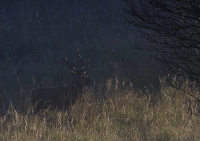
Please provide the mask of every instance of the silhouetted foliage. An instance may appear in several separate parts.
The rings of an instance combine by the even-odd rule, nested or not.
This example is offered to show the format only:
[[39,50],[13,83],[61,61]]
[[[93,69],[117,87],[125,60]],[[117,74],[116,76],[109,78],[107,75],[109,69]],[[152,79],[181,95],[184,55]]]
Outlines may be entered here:
[[169,72],[176,75],[183,77],[186,79],[197,82],[196,85],[200,85],[200,21],[200,1],[196,0],[182,0],[184,1],[171,0],[167,1],[161,0],[124,0],[125,4],[124,11],[125,9],[125,13],[123,16],[126,22],[127,22],[134,26],[136,31],[150,42],[152,46],[146,47],[135,47],[143,50],[154,51],[159,54],[159,57],[155,57],[169,68]]

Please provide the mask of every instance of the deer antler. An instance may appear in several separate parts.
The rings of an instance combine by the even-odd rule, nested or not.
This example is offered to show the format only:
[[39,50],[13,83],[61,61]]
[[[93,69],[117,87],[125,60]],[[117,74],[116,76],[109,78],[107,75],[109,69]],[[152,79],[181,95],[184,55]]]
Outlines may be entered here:
[[82,68],[84,69],[81,71],[85,73],[88,69],[86,71],[85,68],[89,63],[89,61],[85,64],[84,64],[81,56],[80,53],[79,49],[77,49],[77,54],[80,60],[80,61],[83,66]]
[[[80,53],[79,49],[77,49],[77,53],[76,53],[79,58],[81,63],[83,67],[82,66],[82,70],[79,70],[72,65],[68,62],[67,58],[65,58],[65,60],[69,66],[74,70],[70,72],[72,73],[75,74],[85,74],[88,69],[85,69],[86,67],[89,63],[89,60],[85,65],[84,63]],[[74,59],[74,61],[75,61],[75,60]]]
[[[73,66],[68,62],[67,58],[65,58],[65,60],[67,63],[74,71],[70,71],[75,74],[77,73],[81,73],[82,71],[79,70]],[[74,72],[75,71],[75,72]]]

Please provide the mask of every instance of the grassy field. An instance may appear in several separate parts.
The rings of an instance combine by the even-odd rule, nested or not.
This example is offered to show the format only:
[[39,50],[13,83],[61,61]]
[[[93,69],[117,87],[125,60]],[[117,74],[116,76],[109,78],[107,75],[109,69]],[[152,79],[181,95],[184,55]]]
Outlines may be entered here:
[[161,85],[162,86],[161,93],[153,94],[149,94],[148,96],[134,90],[132,86],[127,87],[122,91],[117,88],[106,88],[107,95],[102,98],[94,98],[95,94],[101,91],[100,88],[97,92],[92,89],[88,90],[86,95],[75,104],[72,109],[72,112],[68,113],[54,110],[43,110],[37,115],[31,115],[31,108],[24,114],[17,113],[13,107],[10,107],[7,115],[0,118],[0,140],[11,140],[54,141],[89,141],[87,140],[101,141],[105,140],[110,141],[123,141],[127,140],[142,141],[148,140],[152,141],[169,140],[186,141],[190,140],[197,141],[200,139],[200,120],[198,116],[194,115],[190,115],[190,111],[189,102],[184,93],[168,86],[163,81]]
[[[30,1],[26,3],[21,2],[19,6],[19,13],[10,13],[8,9],[8,15],[0,13],[0,115],[0,140],[5,141],[16,141],[20,140],[25,141],[67,141],[132,141],[149,141],[178,140],[176,141],[200,140],[200,123],[197,109],[195,109],[195,104],[188,98],[186,93],[172,88],[167,84],[162,71],[164,67],[149,56],[157,54],[148,52],[135,50],[132,46],[148,46],[149,44],[144,40],[138,38],[132,27],[123,21],[119,13],[114,1],[108,2],[108,9],[98,10],[102,13],[93,17],[81,17],[71,14],[72,9],[68,9],[61,3],[65,1],[60,0],[58,4],[53,3],[51,8],[46,7],[47,12],[41,11],[37,11],[41,5],[36,2]],[[42,87],[50,87],[65,86],[70,84],[73,78],[69,72],[69,68],[64,59],[65,56],[71,63],[75,58],[77,67],[81,64],[77,60],[76,49],[79,49],[84,60],[90,59],[88,76],[96,82],[95,86],[87,90],[79,101],[75,104],[70,112],[51,110],[43,110],[37,115],[32,115],[32,106],[30,102],[30,94],[35,88]],[[91,13],[86,7],[82,12]],[[93,8],[92,4],[88,0],[88,5]],[[35,18],[34,15],[34,9],[36,9]],[[1,11],[6,10],[6,6]],[[64,14],[62,10],[66,10]]]

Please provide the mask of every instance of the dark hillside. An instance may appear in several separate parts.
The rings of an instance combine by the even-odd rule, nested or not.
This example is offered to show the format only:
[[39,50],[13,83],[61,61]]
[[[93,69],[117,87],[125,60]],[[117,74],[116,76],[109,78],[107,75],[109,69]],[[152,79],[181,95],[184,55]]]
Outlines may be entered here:
[[72,62],[75,57],[75,50],[79,48],[83,58],[91,60],[88,73],[96,82],[96,86],[104,84],[108,81],[112,81],[119,80],[121,84],[125,79],[127,85],[131,83],[138,89],[158,87],[158,64],[149,57],[148,53],[136,51],[131,45],[144,46],[148,45],[143,41],[137,39],[136,35],[128,24],[123,21],[121,17],[123,2],[120,0],[116,1],[110,0],[102,0],[98,1],[86,0],[85,1],[79,0],[70,1],[56,0],[28,1],[24,0],[18,1],[15,0],[11,1],[2,1],[0,8],[0,93],[6,106],[11,102],[15,105],[28,105],[26,102],[32,90],[38,87],[53,87],[67,85],[71,83],[72,78],[69,72],[69,68],[63,58],[66,57]]

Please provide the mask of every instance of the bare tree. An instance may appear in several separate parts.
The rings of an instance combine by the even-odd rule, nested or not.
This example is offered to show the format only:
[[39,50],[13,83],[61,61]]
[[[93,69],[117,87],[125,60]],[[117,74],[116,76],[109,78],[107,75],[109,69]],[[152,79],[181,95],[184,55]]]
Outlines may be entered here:
[[158,60],[165,64],[169,68],[169,72],[185,78],[196,83],[198,86],[200,83],[200,1],[198,0],[142,0],[124,0],[125,4],[124,8],[125,12],[123,15],[125,21],[134,26],[136,31],[150,42],[153,43],[151,46],[143,48],[141,47],[136,47],[139,49],[143,49],[157,52],[159,55]]

